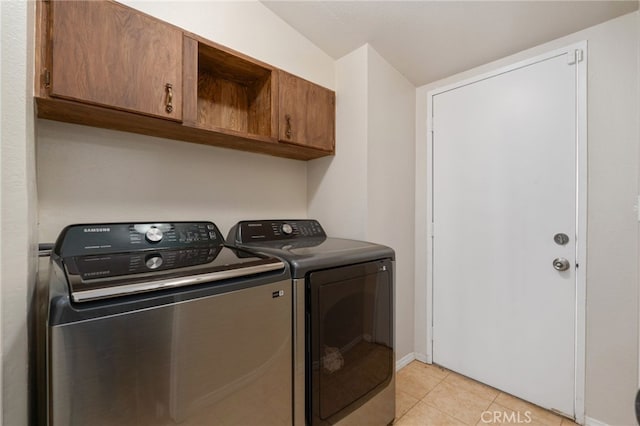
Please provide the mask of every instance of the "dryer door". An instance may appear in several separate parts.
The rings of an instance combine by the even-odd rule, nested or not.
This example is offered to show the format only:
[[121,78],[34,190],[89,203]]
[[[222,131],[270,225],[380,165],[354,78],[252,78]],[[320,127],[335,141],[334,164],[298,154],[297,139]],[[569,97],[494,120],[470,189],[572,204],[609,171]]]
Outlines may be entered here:
[[310,424],[332,424],[348,415],[386,387],[393,377],[393,281],[392,264],[390,260],[382,260],[310,273],[308,278],[310,315],[309,334],[311,345],[307,360],[311,410],[307,412],[311,415]]

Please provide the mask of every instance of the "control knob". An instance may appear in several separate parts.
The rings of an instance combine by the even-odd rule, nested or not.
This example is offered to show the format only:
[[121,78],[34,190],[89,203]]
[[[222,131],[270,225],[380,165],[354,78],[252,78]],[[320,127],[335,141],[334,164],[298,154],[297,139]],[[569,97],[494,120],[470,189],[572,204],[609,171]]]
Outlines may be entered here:
[[284,223],[281,228],[282,232],[286,235],[290,235],[293,233],[293,229],[291,225],[287,223]]
[[146,233],[145,236],[146,240],[151,243],[156,243],[161,241],[163,237],[163,232],[159,229],[155,227],[151,227]]
[[145,265],[146,265],[148,269],[156,269],[163,265],[163,259],[161,255],[156,253],[157,254],[151,254],[146,257],[145,261]]

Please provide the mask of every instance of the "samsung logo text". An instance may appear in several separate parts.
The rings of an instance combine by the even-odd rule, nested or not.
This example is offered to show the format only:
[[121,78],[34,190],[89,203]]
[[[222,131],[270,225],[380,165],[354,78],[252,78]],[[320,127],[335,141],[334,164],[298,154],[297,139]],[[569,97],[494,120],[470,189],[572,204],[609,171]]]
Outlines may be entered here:
[[84,227],[83,232],[88,233],[97,233],[110,232],[110,228],[108,227],[97,227],[95,228],[85,228]]

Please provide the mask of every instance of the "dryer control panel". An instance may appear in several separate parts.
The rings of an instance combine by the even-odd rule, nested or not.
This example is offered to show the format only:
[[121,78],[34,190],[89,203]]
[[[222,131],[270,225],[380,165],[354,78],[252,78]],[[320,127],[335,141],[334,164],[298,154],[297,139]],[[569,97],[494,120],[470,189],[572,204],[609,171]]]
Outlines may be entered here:
[[275,241],[304,239],[315,238],[326,238],[326,234],[317,220],[277,220],[255,221],[242,221],[238,223],[231,232],[230,236],[233,234],[236,243],[241,244],[264,241]]
[[224,243],[223,237],[214,223],[210,222],[158,222],[154,223],[123,223],[80,225],[71,225],[64,229],[59,238],[54,249],[55,253],[61,257],[78,256],[136,251],[167,249],[177,249],[220,245]]

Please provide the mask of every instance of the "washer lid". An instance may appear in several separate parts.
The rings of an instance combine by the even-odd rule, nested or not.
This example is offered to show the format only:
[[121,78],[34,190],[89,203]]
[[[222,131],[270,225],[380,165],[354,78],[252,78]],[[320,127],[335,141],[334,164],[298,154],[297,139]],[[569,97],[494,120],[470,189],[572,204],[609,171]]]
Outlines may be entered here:
[[285,267],[283,262],[275,258],[251,253],[219,245],[215,246],[151,251],[141,251],[95,255],[65,257],[62,261],[70,288],[71,295],[73,302],[82,302],[139,293],[207,283],[241,277],[245,277],[272,271],[282,271]]
[[371,261],[381,259],[396,259],[394,250],[386,246],[362,241],[336,238],[324,238],[320,240],[307,239],[291,241],[253,242],[241,246],[255,252],[276,256],[285,260],[290,264],[291,271],[293,278],[303,278],[311,271]]
[[232,227],[227,238],[227,243],[239,247],[245,247],[252,251],[274,255],[286,260],[290,265],[293,278],[304,278],[306,274],[314,270],[323,269],[381,259],[395,259],[395,252],[387,246],[361,241],[337,238],[327,238],[326,233],[318,221],[311,219],[301,219],[297,220],[263,220],[241,221]]

